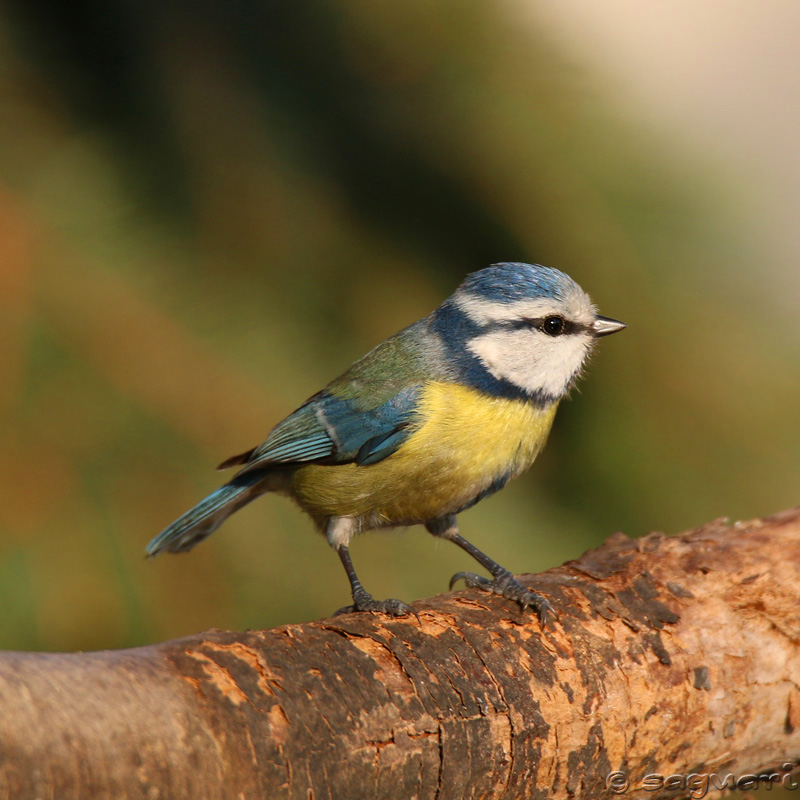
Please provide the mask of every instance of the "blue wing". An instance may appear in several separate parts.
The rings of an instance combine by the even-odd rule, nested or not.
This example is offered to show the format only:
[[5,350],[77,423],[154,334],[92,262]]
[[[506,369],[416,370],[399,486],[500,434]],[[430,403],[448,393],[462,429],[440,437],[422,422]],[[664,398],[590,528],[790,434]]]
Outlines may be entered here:
[[239,474],[271,465],[284,465],[317,462],[329,464],[355,463],[366,465],[377,463],[395,452],[411,433],[420,386],[414,386],[401,391],[379,406],[369,409],[360,408],[356,398],[340,399],[325,391],[321,392],[276,426],[263,443],[252,450],[223,462],[221,468],[239,464],[244,465]]

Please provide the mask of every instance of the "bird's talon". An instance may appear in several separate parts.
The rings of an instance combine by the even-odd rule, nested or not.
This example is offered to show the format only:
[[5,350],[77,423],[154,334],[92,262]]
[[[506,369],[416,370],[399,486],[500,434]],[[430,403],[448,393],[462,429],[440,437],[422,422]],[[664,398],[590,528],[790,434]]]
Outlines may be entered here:
[[450,579],[449,587],[452,592],[454,586],[459,580],[463,580],[468,588],[484,588],[488,590],[493,582],[489,579],[474,573],[462,571],[457,573]]
[[344,614],[360,612],[367,612],[387,615],[392,618],[399,617],[403,617],[412,614],[420,621],[419,616],[415,610],[405,603],[397,599],[390,598],[382,601],[377,600],[370,595],[356,597],[353,604],[339,609],[335,612],[333,616],[338,616]]
[[458,572],[450,579],[450,589],[452,590],[455,583],[463,579],[468,588],[476,588],[493,593],[514,601],[518,603],[523,611],[531,607],[536,613],[542,627],[548,627],[551,617],[557,617],[556,613],[549,601],[541,595],[524,588],[510,573],[505,572],[492,579],[469,572]]

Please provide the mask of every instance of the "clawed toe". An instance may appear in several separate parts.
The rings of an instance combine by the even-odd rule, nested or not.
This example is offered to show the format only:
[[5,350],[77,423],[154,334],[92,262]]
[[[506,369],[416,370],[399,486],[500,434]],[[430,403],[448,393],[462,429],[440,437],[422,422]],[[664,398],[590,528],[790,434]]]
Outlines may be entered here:
[[419,615],[407,604],[397,599],[376,600],[370,593],[366,591],[356,575],[347,546],[340,543],[336,548],[350,581],[352,592],[353,604],[339,609],[333,616],[357,612],[368,612],[386,615],[392,618],[407,616],[412,613],[419,622]]
[[459,580],[463,580],[468,588],[481,588],[491,592],[493,581],[483,576],[474,573],[462,571],[454,574],[450,580],[449,585],[451,592],[454,586]]
[[525,588],[515,580],[511,573],[503,572],[493,579],[468,572],[458,572],[450,579],[450,587],[451,591],[456,581],[463,580],[469,588],[477,588],[497,594],[518,603],[523,611],[530,607],[536,612],[542,626],[547,627],[551,618],[556,616],[554,609],[546,598]]
[[334,614],[334,616],[351,613],[360,612],[366,612],[383,614],[393,618],[414,615],[419,621],[419,617],[415,610],[401,600],[391,598],[380,601],[368,595],[369,596],[357,598],[354,604],[340,608]]

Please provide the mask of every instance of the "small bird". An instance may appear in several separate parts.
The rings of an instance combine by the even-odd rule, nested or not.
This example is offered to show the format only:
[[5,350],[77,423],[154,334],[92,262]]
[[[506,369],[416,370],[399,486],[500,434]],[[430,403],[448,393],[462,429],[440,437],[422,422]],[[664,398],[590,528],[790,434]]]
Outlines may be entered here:
[[552,609],[544,597],[522,587],[509,572],[460,535],[455,516],[501,488],[531,465],[547,439],[558,405],[572,387],[597,338],[625,329],[625,323],[599,315],[587,294],[569,276],[553,268],[516,262],[496,264],[468,275],[459,288],[432,313],[382,342],[274,427],[261,445],[224,461],[218,468],[241,467],[232,479],[170,525],[149,543],[146,554],[187,551],[217,529],[227,517],[264,492],[289,495],[311,518],[339,556],[350,581],[353,603],[337,612],[364,611],[403,616],[414,611],[397,599],[377,600],[361,585],[352,562],[348,545],[355,534],[380,528],[424,524],[428,531],[461,547],[492,575],[490,579],[467,571],[454,574],[449,587],[462,578],[468,586],[488,590],[536,611],[543,625]]

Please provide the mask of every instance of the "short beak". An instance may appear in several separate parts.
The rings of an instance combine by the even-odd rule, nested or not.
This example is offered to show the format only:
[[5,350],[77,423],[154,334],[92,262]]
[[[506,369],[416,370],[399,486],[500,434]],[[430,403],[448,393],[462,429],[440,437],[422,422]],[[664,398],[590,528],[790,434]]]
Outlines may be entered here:
[[591,328],[596,337],[600,337],[612,334],[622,330],[628,326],[624,323],[614,319],[598,315],[592,325]]

